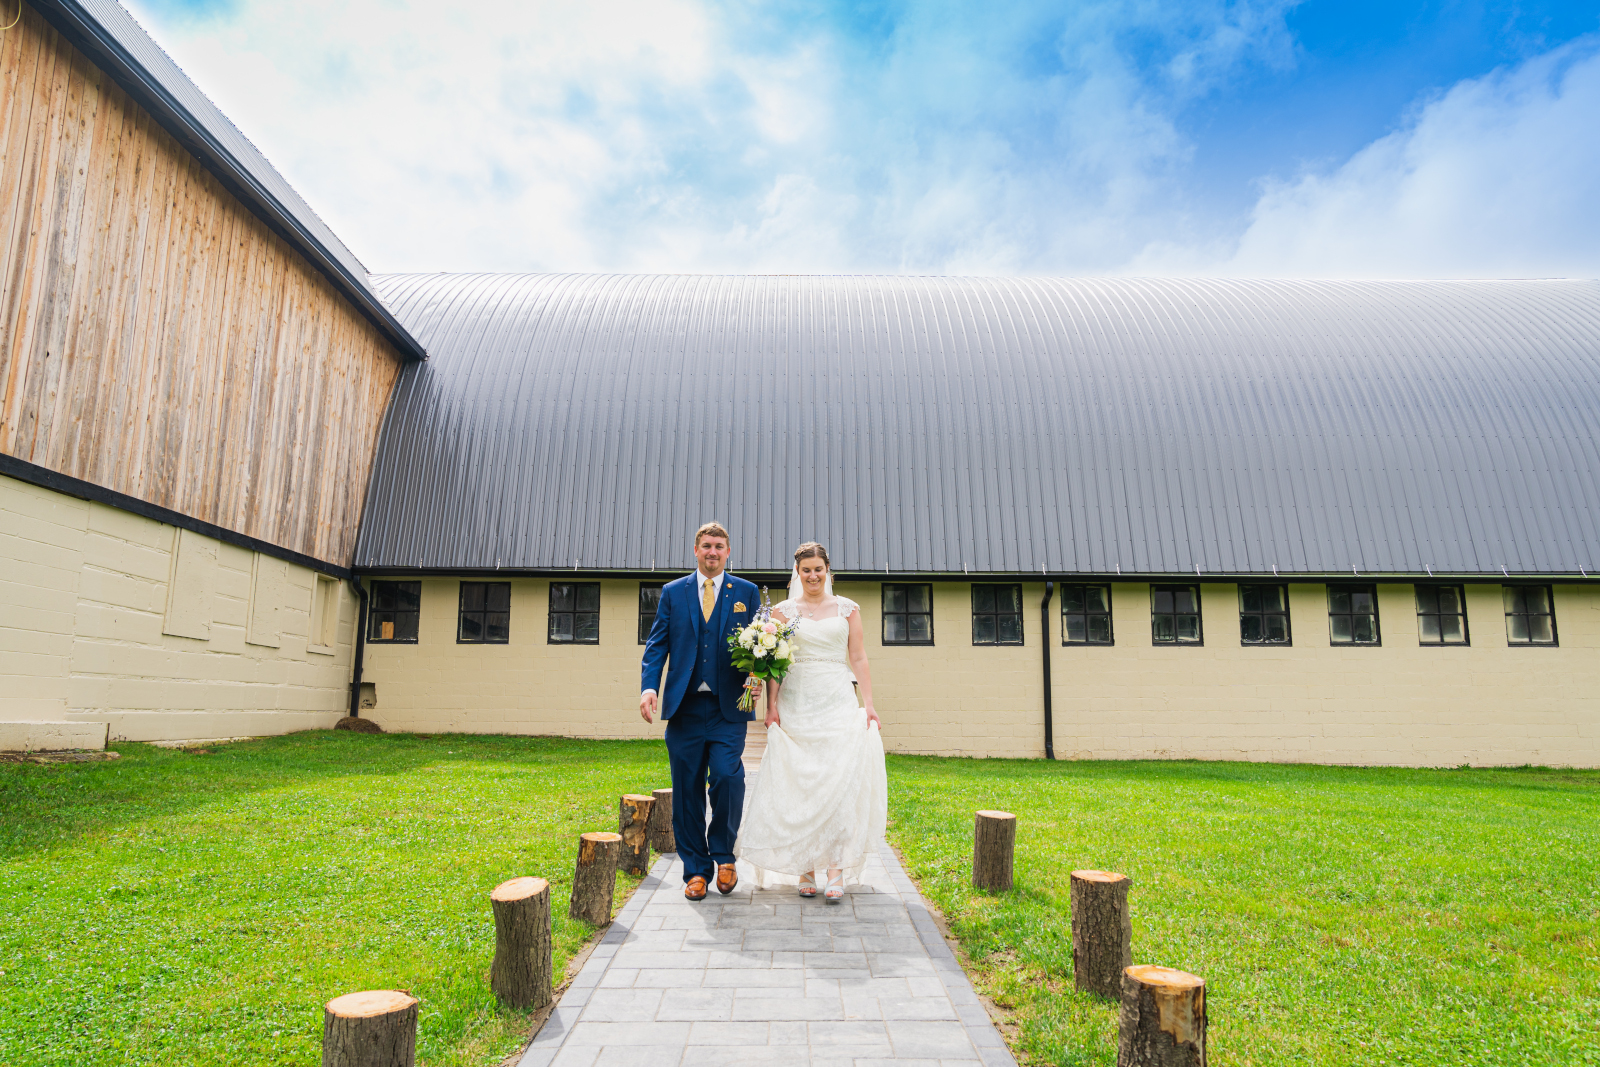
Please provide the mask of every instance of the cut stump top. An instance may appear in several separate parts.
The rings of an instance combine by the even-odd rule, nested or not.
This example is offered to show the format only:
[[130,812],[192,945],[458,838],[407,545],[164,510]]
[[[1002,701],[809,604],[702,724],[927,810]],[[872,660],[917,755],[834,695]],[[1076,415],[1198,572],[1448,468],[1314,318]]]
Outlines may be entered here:
[[586,832],[581,835],[581,839],[597,842],[607,843],[612,842],[619,842],[623,839],[620,833],[602,831],[600,832]]
[[654,801],[653,795],[633,794],[623,794],[623,800],[642,801]]
[[1135,965],[1126,969],[1124,973],[1147,986],[1153,987],[1163,992],[1176,993],[1187,992],[1204,985],[1203,978],[1186,972],[1157,965]]
[[1016,819],[1015,815],[1011,813],[997,810],[979,810],[976,814],[981,817],[997,819]]
[[1110,883],[1126,880],[1127,876],[1119,873],[1096,870],[1073,870],[1070,877],[1086,881]]
[[526,876],[512,879],[502,883],[491,892],[491,900],[504,902],[523,899],[534,896],[544,891],[548,885],[547,881],[541,878]]
[[328,1013],[341,1018],[367,1018],[405,1010],[418,1003],[417,999],[403,992],[390,990],[352,992],[329,1001],[325,1006]]

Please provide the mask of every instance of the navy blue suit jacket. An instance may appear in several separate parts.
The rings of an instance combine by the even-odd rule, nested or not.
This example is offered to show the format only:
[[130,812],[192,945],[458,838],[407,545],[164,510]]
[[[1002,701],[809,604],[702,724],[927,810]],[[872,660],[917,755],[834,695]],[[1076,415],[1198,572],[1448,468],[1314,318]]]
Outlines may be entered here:
[[[643,656],[641,691],[657,690],[663,721],[671,718],[685,697],[697,657],[702,630],[709,626],[715,636],[715,677],[703,679],[713,690],[724,718],[730,721],[749,720],[754,713],[737,709],[746,675],[733,667],[725,639],[735,626],[747,625],[761,603],[756,585],[727,573],[724,577],[721,593],[709,623],[703,620],[697,572],[665,584]],[[660,684],[662,674],[670,659],[671,667],[664,692]]]

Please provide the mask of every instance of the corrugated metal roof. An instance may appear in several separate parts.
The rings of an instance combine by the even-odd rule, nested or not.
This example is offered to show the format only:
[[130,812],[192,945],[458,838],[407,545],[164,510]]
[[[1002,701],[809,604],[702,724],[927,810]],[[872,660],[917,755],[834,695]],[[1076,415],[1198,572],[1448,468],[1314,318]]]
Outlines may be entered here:
[[1600,565],[1600,283],[1592,281],[1371,282],[1000,278],[489,275],[385,275],[373,281],[433,357],[404,371],[383,430],[355,563],[361,567],[680,570],[691,564],[686,541],[698,522],[717,517],[734,533],[734,569],[785,571],[798,541],[822,540],[845,572],[1041,574],[1426,574],[1576,574]]
[[366,268],[250,141],[220,111],[116,0],[29,0],[39,13],[124,89],[272,229],[292,244],[408,356],[426,358],[426,352],[395,318],[371,289]]

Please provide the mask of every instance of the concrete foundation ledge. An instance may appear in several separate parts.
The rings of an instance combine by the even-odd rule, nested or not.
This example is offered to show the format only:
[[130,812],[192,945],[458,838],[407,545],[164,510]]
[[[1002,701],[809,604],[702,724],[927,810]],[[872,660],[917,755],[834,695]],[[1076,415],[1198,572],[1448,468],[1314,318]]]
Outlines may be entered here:
[[0,721],[0,751],[17,752],[78,750],[104,750],[107,742],[109,726],[104,722],[31,720]]

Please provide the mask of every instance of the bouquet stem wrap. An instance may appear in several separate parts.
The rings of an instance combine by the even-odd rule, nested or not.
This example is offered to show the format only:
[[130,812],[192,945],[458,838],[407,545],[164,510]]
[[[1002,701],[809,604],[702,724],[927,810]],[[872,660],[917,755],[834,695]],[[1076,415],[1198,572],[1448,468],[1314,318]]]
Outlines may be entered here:
[[780,682],[793,664],[793,657],[797,642],[798,620],[784,621],[773,616],[768,590],[762,590],[762,604],[750,622],[742,627],[734,627],[727,640],[733,666],[746,672],[750,677],[738,704],[740,710],[751,711],[755,704],[752,688],[755,679]]

